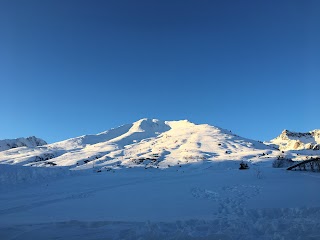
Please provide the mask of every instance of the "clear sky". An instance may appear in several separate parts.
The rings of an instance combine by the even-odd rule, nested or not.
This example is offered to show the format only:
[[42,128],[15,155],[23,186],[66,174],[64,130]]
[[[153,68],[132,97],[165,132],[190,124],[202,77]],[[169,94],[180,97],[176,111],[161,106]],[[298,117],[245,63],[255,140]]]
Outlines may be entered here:
[[307,131],[320,127],[320,1],[299,0],[275,1],[179,0],[112,1],[76,0],[33,1],[0,0],[0,139],[35,135],[51,142],[102,131],[146,117],[167,120],[187,119],[196,123],[206,123],[228,129],[244,137],[265,140],[275,137],[284,129],[295,131]]

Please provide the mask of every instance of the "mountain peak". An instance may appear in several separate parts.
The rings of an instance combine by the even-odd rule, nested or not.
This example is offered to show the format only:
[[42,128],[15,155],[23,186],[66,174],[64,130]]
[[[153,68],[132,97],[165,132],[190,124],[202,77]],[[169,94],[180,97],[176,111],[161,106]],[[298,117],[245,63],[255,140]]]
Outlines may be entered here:
[[24,137],[13,139],[8,139],[0,140],[0,151],[3,151],[8,150],[13,148],[24,147],[33,147],[45,145],[48,143],[42,139],[38,138],[34,136],[29,136],[31,137],[23,138]]
[[159,121],[161,120],[155,119],[143,118],[133,123],[132,127],[130,128],[130,132],[162,132],[167,131],[171,128],[163,121]]
[[125,167],[137,167],[142,166],[147,167],[166,168],[170,166],[188,164],[204,161],[225,160],[237,160],[257,158],[259,154],[264,156],[272,152],[272,148],[256,141],[240,137],[230,133],[231,132],[206,124],[195,124],[187,120],[169,121],[164,121],[156,119],[144,118],[130,124],[123,125],[95,135],[87,135],[51,144],[40,148],[29,150],[25,150],[21,156],[21,151],[0,154],[0,161],[31,166],[69,166],[75,169],[85,169],[93,166],[87,162],[95,161],[95,166],[101,169]]
[[320,132],[319,130],[315,130],[307,132],[295,132],[284,129],[282,132],[279,136],[272,140],[271,139],[271,143],[278,145],[280,150],[296,150],[311,149],[316,150],[319,148],[320,140]]

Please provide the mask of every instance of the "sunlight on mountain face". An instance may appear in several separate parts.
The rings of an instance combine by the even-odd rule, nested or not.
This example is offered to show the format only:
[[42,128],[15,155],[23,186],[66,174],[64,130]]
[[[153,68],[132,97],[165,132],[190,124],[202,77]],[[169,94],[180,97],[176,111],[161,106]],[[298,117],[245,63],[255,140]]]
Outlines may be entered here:
[[198,125],[185,120],[177,121],[162,121],[155,119],[142,119],[131,124],[124,125],[96,135],[87,135],[43,146],[31,148],[20,148],[0,153],[0,158],[3,163],[16,164],[30,166],[68,166],[74,170],[92,168],[93,164],[102,170],[111,168],[136,167],[143,166],[143,167],[166,168],[170,166],[187,164],[205,161],[234,160],[261,160],[262,156],[269,157],[277,155],[277,150],[260,142],[240,137],[226,130],[204,124]]
[[319,174],[312,171],[287,171],[286,167],[291,166],[296,161],[318,156],[320,151],[315,148],[306,148],[289,150],[292,141],[315,145],[319,139],[318,130],[307,133],[293,133],[285,130],[279,137],[265,143],[240,137],[227,130],[205,124],[195,124],[186,120],[176,121],[162,121],[154,119],[142,119],[131,124],[127,124],[95,135],[86,135],[47,145],[43,140],[33,138],[0,141],[0,143],[16,143],[17,147],[0,152],[0,239],[42,239],[46,238],[91,239],[250,239],[280,239],[291,240],[303,235],[307,240],[319,235],[320,217],[320,195],[314,193],[319,184]]

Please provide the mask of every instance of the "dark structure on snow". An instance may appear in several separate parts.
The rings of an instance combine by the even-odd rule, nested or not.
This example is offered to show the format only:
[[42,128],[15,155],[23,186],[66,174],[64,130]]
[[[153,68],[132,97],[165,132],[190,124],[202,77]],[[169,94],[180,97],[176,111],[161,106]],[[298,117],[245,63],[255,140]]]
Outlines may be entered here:
[[312,158],[308,160],[305,160],[287,168],[287,170],[302,170],[306,171],[307,170],[316,171],[320,171],[320,158],[318,157],[316,158]]

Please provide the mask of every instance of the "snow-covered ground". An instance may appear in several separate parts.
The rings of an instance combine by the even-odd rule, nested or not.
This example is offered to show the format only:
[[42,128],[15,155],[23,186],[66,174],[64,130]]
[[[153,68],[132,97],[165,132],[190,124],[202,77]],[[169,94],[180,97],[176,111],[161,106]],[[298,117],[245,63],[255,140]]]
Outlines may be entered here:
[[[319,154],[317,150],[290,151],[280,151],[275,148],[256,141],[240,137],[227,130],[207,125],[198,125],[185,121],[170,121],[164,122],[153,119],[142,119],[134,123],[126,125],[95,135],[88,135],[34,148],[21,147],[0,152],[0,239],[173,239],[320,239],[320,198],[319,189],[320,173],[303,171],[288,171],[284,168],[272,168],[272,162],[280,156],[296,159],[305,157],[312,151],[313,155]],[[240,161],[246,161],[250,168],[246,170],[239,170]]]
[[[289,171],[272,168],[270,161],[251,164],[249,170],[238,170],[238,162],[230,161],[222,161],[216,163],[208,162],[172,167],[165,170],[136,168],[105,172],[84,171],[79,174],[67,174],[63,177],[59,176],[46,179],[42,177],[40,182],[22,183],[11,186],[2,186],[0,198],[0,239],[320,239],[320,196],[319,191],[320,175],[312,172]],[[20,167],[22,172],[27,167]]]

